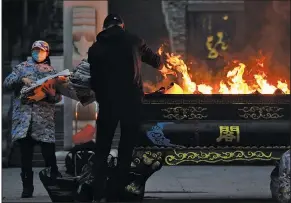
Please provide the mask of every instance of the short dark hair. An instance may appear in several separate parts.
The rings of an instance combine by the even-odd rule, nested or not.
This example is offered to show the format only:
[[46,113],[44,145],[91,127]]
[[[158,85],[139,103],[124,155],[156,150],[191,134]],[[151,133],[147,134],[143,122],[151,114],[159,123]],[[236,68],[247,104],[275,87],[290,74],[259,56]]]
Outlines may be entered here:
[[119,15],[115,14],[109,14],[105,19],[103,24],[103,28],[106,28],[112,25],[117,25],[124,24],[124,21],[123,20]]

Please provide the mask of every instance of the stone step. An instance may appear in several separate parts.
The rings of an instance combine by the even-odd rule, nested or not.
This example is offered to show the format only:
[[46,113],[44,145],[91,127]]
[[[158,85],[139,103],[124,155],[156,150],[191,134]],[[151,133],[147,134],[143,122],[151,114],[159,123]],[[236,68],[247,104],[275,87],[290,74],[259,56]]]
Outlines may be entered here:
[[35,167],[45,167],[45,162],[42,160],[33,160],[32,164],[34,168]]
[[59,140],[63,141],[64,137],[63,133],[62,135],[55,135],[55,139],[58,140]]
[[120,132],[116,132],[112,142],[111,148],[113,149],[117,149],[118,147],[119,142],[120,138]]
[[33,160],[36,161],[43,161],[43,158],[42,153],[34,153]]
[[63,137],[64,136],[64,132],[63,125],[60,125],[56,124],[55,127],[55,136],[62,136]]

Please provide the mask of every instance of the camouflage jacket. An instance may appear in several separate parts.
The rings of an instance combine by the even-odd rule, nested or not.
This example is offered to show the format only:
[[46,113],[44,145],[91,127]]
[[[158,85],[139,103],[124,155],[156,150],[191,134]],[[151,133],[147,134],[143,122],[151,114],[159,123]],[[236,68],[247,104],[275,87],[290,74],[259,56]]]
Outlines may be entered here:
[[14,92],[13,106],[12,121],[12,131],[11,129],[12,141],[14,141],[26,137],[29,127],[31,128],[31,134],[32,138],[38,141],[53,143],[55,142],[55,124],[54,120],[55,108],[55,103],[59,102],[61,98],[60,95],[56,95],[56,97],[51,98],[47,98],[38,102],[28,104],[21,102],[20,97],[20,91],[23,86],[22,79],[24,76],[34,81],[38,80],[50,75],[58,73],[53,67],[46,64],[36,64],[31,59],[20,64],[13,68],[12,73],[5,78],[3,86],[8,89]]

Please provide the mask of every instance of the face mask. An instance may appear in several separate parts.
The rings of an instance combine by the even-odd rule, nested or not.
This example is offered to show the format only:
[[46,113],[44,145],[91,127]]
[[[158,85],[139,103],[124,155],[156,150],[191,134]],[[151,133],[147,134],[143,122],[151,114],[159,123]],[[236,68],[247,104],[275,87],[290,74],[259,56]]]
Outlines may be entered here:
[[32,53],[32,57],[35,61],[39,62],[43,62],[46,58],[47,57],[47,53],[45,51],[39,50],[33,50]]

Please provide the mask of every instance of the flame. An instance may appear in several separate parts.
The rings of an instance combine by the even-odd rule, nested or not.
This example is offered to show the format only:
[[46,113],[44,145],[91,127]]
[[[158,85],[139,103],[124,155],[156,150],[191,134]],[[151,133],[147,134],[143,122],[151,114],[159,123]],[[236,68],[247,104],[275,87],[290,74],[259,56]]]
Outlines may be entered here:
[[290,89],[289,91],[288,86],[286,82],[277,81],[277,88],[281,90],[286,94],[290,94]]
[[182,60],[180,55],[177,55],[166,53],[167,61],[166,59],[167,64],[167,68],[171,69],[176,71],[182,75],[182,80],[183,80],[182,84],[182,88],[184,92],[184,94],[192,94],[196,89],[196,83],[192,81],[188,73],[188,68],[184,61]]
[[240,64],[238,66],[233,68],[233,70],[229,71],[228,72],[226,76],[228,78],[228,82],[229,88],[225,85],[223,81],[219,84],[223,86],[219,89],[219,93],[224,94],[250,94],[254,92],[256,90],[254,90],[249,86],[248,85],[243,78],[244,71],[246,66],[242,63],[238,63]]
[[198,88],[197,88],[199,92],[201,92],[203,94],[212,94],[212,89],[214,89],[210,86],[203,84],[198,85]]
[[277,89],[281,90],[284,94],[290,94],[290,90],[286,81],[284,82],[281,80],[277,80],[277,85],[272,84],[268,81],[265,73],[261,70],[265,70],[265,56],[260,59],[256,59],[256,64],[251,67],[241,62],[233,61],[234,66],[232,66],[230,70],[223,74],[225,76],[221,79],[219,84],[210,84],[205,82],[198,84],[192,80],[188,71],[189,69],[184,61],[180,55],[176,55],[172,53],[164,53],[162,46],[158,51],[159,54],[166,58],[166,62],[165,66],[170,70],[169,74],[178,73],[181,75],[182,82],[175,84],[175,86],[172,90],[166,91],[166,94],[193,94],[197,93],[208,94],[251,94],[257,92],[264,94],[274,94]]

